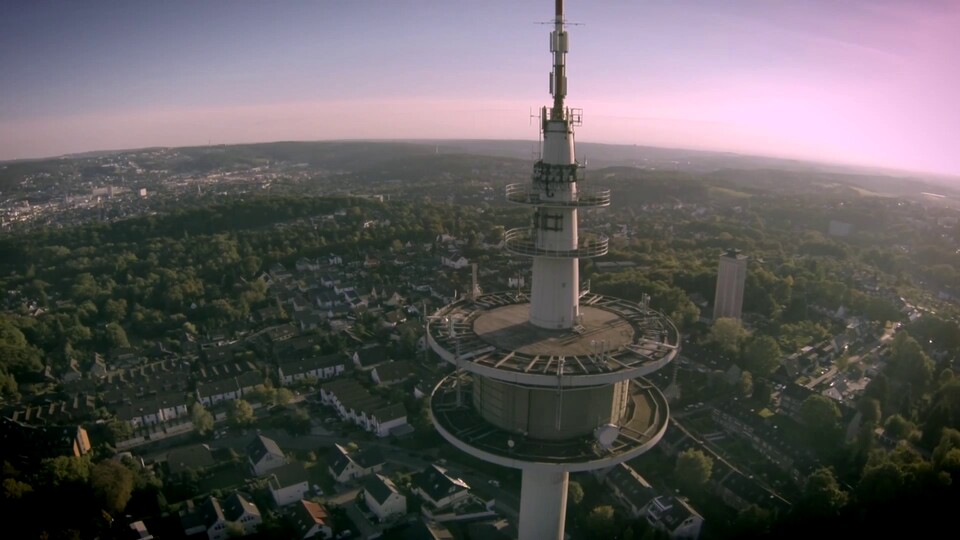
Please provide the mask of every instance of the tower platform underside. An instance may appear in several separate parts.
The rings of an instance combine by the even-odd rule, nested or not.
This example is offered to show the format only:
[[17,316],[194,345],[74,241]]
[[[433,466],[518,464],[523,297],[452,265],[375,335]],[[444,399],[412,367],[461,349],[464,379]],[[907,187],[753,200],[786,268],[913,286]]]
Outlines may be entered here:
[[607,467],[633,458],[652,448],[660,439],[667,428],[669,416],[668,403],[660,391],[646,380],[629,381],[628,399],[622,415],[616,421],[620,430],[612,443],[603,447],[592,434],[555,440],[545,440],[528,437],[521,433],[499,428],[486,420],[472,405],[475,382],[473,374],[449,375],[436,386],[431,397],[430,408],[435,427],[444,438],[463,451],[486,461],[509,467],[530,470],[577,472]]
[[579,319],[573,328],[561,330],[541,328],[529,322],[530,300],[525,293],[505,292],[482,295],[474,300],[463,300],[446,306],[436,313],[436,320],[427,326],[427,337],[430,345],[441,357],[461,369],[486,377],[516,384],[551,387],[561,384],[565,388],[610,384],[646,375],[661,368],[675,357],[679,344],[679,333],[671,321],[659,312],[625,300],[588,293],[579,298]]

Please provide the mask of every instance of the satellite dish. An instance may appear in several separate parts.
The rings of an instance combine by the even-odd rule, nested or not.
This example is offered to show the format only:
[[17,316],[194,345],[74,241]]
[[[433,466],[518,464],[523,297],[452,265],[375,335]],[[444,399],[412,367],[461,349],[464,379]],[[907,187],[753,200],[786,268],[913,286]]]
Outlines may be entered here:
[[515,444],[514,440],[511,438],[512,439],[508,439],[507,444],[510,449],[514,448]]
[[619,427],[613,424],[606,424],[601,426],[600,426],[594,430],[594,435],[597,441],[602,448],[607,449],[611,448],[619,435]]

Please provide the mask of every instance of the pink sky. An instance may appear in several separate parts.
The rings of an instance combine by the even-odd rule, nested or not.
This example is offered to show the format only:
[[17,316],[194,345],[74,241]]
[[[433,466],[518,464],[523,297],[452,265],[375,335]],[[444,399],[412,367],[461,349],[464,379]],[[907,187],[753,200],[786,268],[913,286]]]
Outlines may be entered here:
[[[96,12],[96,2],[75,13],[58,3],[53,11],[23,5],[0,12],[0,63],[10,77],[0,91],[0,160],[104,149],[288,140],[442,138],[537,139],[536,127],[529,127],[528,111],[548,102],[546,27],[529,23],[549,18],[551,3],[518,6],[496,0],[482,6],[412,1],[401,6],[385,2],[343,3],[309,2],[268,6],[214,2],[196,4],[176,2]],[[900,168],[960,175],[960,2],[853,1],[849,2],[697,2],[568,2],[568,18],[587,24],[571,27],[569,105],[585,109],[578,140],[718,150]]]

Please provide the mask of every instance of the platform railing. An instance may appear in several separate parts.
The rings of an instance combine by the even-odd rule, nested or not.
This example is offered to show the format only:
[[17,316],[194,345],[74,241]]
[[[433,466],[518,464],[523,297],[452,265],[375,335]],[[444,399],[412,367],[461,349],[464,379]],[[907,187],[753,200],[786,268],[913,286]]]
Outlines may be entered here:
[[589,187],[578,187],[578,191],[572,198],[564,199],[559,191],[555,197],[545,197],[540,190],[530,183],[520,183],[506,185],[506,201],[516,204],[530,205],[548,207],[605,207],[610,205],[610,190],[605,188]]
[[536,234],[537,230],[532,228],[517,228],[506,231],[504,236],[505,246],[508,251],[517,255],[556,258],[588,258],[599,257],[607,254],[609,249],[609,240],[607,236],[600,234],[591,234],[588,230],[580,229],[580,238],[578,246],[573,249],[566,246],[557,245],[555,246],[538,244]]

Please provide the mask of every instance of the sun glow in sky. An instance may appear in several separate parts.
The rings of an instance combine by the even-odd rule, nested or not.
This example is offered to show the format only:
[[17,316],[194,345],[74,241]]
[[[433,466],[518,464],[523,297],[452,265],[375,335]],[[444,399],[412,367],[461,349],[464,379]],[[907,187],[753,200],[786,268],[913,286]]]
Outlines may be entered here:
[[[550,20],[554,2],[486,0],[482,2],[408,0],[239,2],[218,0],[146,2],[108,1],[48,2],[0,2],[0,159],[47,156],[87,150],[288,140],[439,138],[536,139],[528,112],[548,103],[548,27],[534,23]],[[802,2],[767,0],[567,0],[567,19],[584,24],[570,27],[568,105],[585,109],[578,140],[729,151],[881,166],[960,175],[960,1],[806,0]]]

